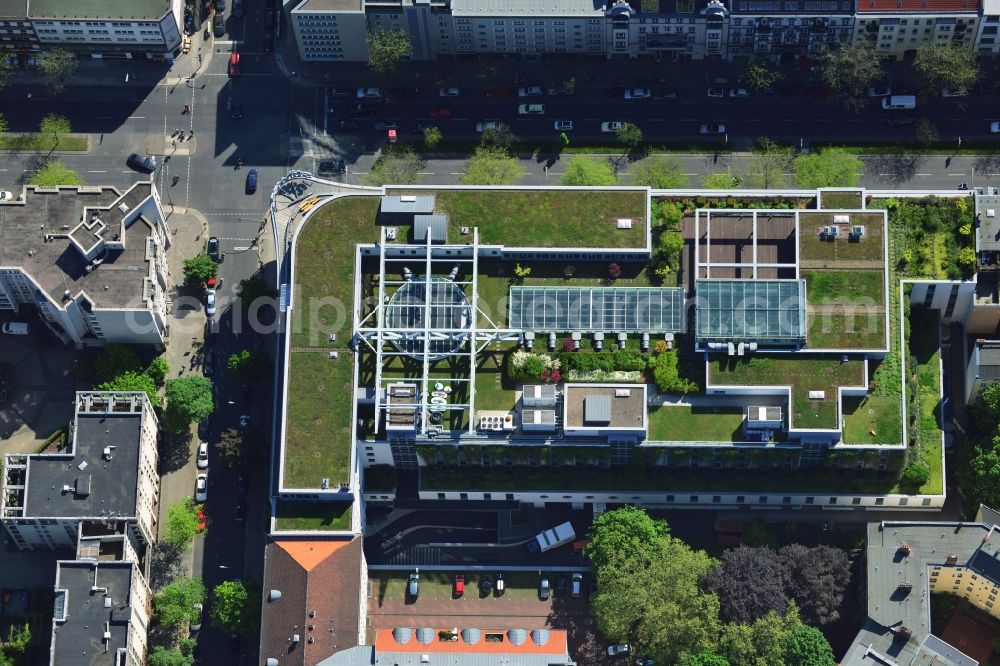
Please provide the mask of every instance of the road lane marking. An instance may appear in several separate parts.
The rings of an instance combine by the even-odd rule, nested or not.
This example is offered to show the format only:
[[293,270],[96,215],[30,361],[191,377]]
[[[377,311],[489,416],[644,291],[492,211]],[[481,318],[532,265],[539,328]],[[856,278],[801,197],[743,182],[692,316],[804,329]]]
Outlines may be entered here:
[[86,172],[91,173],[107,173],[107,171],[105,170],[89,170]]
[[465,172],[452,172],[448,175],[465,175]]
[[935,174],[927,173],[916,173],[915,176],[923,177],[927,177],[932,176]]
[[435,172],[417,172],[417,175],[435,175]]
[[143,116],[130,116],[127,118],[131,120],[138,119],[145,119],[145,117]]

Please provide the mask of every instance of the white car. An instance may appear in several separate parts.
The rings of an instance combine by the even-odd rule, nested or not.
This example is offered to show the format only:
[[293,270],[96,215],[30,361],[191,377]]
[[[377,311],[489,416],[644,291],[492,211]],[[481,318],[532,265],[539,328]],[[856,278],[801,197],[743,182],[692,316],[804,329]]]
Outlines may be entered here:
[[207,502],[207,473],[205,474],[199,474],[196,479],[195,496],[195,500],[198,502]]
[[569,120],[557,120],[554,124],[554,129],[557,131],[572,131],[574,127],[573,121]]
[[358,88],[356,92],[357,98],[362,99],[378,99],[382,97],[381,89],[377,88]]
[[526,97],[541,96],[543,92],[541,88],[537,86],[533,86],[529,87],[523,87],[518,89],[517,96],[520,97]]
[[210,317],[216,314],[216,289],[209,289],[206,294],[206,307],[205,309],[206,315]]
[[952,90],[945,88],[941,88],[941,95],[943,98],[962,97],[967,96],[968,92],[966,88],[962,87]]
[[608,122],[603,122],[601,125],[601,132],[606,133],[614,133],[618,131],[626,123],[623,121],[610,121]]
[[608,647],[607,654],[610,656],[615,656],[628,653],[631,650],[630,645],[626,644],[621,644],[617,645],[612,645]]
[[460,96],[460,89],[456,87],[443,87],[439,89],[439,97],[456,97]]
[[545,111],[545,106],[542,104],[523,104],[518,106],[518,115],[542,115]]
[[866,93],[867,97],[872,98],[888,97],[892,95],[890,86],[874,86],[869,88]]
[[749,91],[745,88],[731,88],[729,92],[729,98],[744,98],[749,97]]
[[704,124],[700,126],[700,134],[705,135],[712,135],[723,134],[727,131],[725,125],[717,123],[710,124]]
[[476,132],[481,133],[487,130],[496,130],[500,128],[501,124],[500,120],[492,119],[490,120],[484,120],[476,124],[475,128]]
[[710,87],[707,91],[707,96],[710,98],[722,98],[725,96],[725,92],[723,88],[714,87]]
[[205,442],[201,442],[198,447],[197,460],[197,467],[200,469],[206,469],[208,466],[208,444]]
[[648,99],[652,97],[652,93],[649,89],[641,88],[630,88],[625,90],[624,95],[624,99],[628,100],[633,99]]
[[15,196],[9,191],[4,191],[0,190],[0,201],[5,202],[13,201]]

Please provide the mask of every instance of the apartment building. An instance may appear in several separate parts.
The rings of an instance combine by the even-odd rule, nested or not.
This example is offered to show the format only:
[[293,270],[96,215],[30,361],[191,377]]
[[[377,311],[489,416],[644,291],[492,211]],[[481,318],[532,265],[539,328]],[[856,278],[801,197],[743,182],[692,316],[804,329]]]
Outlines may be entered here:
[[28,17],[28,12],[27,8],[29,0],[3,0],[0,4],[0,45],[8,53],[7,57],[18,61],[21,65],[38,64],[32,59],[37,57],[40,46],[39,39]]
[[166,295],[170,278],[165,252],[170,243],[170,235],[154,184],[140,181],[123,193],[112,187],[74,187],[42,188],[28,186],[20,199],[0,206],[0,310],[34,309],[52,332],[65,343],[80,347],[101,346],[110,342],[163,345],[166,337]]
[[981,7],[980,0],[858,0],[854,26],[854,41],[868,40],[874,43],[880,55],[898,60],[913,57],[918,46],[925,43],[954,43],[970,49],[974,49],[979,33],[980,13]]
[[798,56],[815,56],[823,50],[852,39],[854,32],[854,0],[732,0],[732,16],[729,18],[727,59],[731,61],[738,58],[755,57],[787,62]]
[[304,0],[290,10],[290,24],[300,57],[308,61],[366,61],[368,57],[367,40],[368,26],[364,0]]
[[996,0],[982,0],[982,9],[974,46],[976,53],[985,56],[994,56],[1000,52],[1000,39],[998,39],[998,28],[1000,28],[1000,3]]
[[163,55],[172,53],[180,47],[183,4],[182,0],[106,0],[99,2],[82,2],[78,0],[30,0],[25,8],[26,16],[41,48],[60,47],[97,57],[143,57],[147,54]]
[[606,50],[609,56],[631,57],[650,56],[658,60],[698,60],[713,56],[720,56],[726,53],[729,10],[728,6],[719,0],[662,0],[658,2],[634,3],[618,0],[610,5],[606,13]]

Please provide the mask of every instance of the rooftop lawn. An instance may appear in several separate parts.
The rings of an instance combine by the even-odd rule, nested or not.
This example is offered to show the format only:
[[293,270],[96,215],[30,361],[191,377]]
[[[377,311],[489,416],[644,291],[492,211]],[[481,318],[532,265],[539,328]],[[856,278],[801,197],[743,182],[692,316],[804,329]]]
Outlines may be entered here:
[[823,209],[862,209],[862,194],[860,190],[854,191],[825,191],[821,192],[821,205]]
[[[826,265],[834,266],[842,262],[876,262],[872,267],[882,268],[884,256],[883,214],[879,213],[849,213],[852,226],[858,224],[865,226],[865,235],[858,241],[852,241],[845,237],[839,237],[833,240],[821,240],[819,236],[820,227],[832,225],[834,212],[812,212],[802,211],[800,215],[800,259],[804,261],[826,262]],[[849,264],[848,268],[855,268],[859,266]]]
[[885,318],[884,313],[874,313],[860,312],[855,315],[848,315],[836,313],[830,314],[824,312],[821,307],[814,310],[810,305],[807,336],[808,347],[815,350],[828,349],[859,349],[882,350],[886,348]]
[[648,411],[648,439],[652,441],[689,441],[722,442],[742,441],[743,411],[739,408],[717,408],[695,407],[688,405],[665,405]]
[[847,397],[844,401],[844,419],[843,442],[855,444],[902,444],[902,417],[900,396],[884,396],[870,395],[864,398]]
[[477,359],[475,390],[475,410],[495,410],[502,411],[514,409],[515,404],[515,388],[514,384],[503,371],[504,363],[504,355],[499,352],[480,354]]
[[351,529],[352,508],[353,502],[298,501],[278,500],[276,506],[274,529],[280,531],[343,531]]
[[339,360],[330,360],[325,351],[294,351],[290,353],[286,414],[285,456],[283,487],[298,489],[310,488],[319,489],[323,478],[329,478],[331,486],[349,482],[349,470],[352,445],[353,354],[341,350]]
[[[911,460],[919,460],[931,470],[931,477],[920,489],[920,494],[940,494],[943,487],[943,472],[941,460],[942,432],[939,424],[940,392],[940,368],[939,321],[937,312],[915,307],[910,313],[910,336],[908,342],[910,356],[914,357],[917,362],[915,381],[907,381],[907,393],[918,390],[918,411],[916,424],[909,427],[915,430],[916,448],[915,456],[911,455]],[[913,405],[912,398],[908,404]]]
[[647,465],[633,465],[618,467],[577,466],[563,469],[544,466],[432,466],[420,468],[420,481],[422,490],[521,491],[621,491],[623,501],[630,500],[630,492],[655,490],[666,491],[733,491],[744,490],[748,493],[774,492],[887,493],[893,491],[895,479],[892,475],[851,470],[813,469],[742,470],[738,469],[676,469]]
[[355,249],[357,243],[376,242],[379,228],[374,224],[380,200],[377,196],[353,197],[335,199],[314,213],[299,234],[294,251],[295,274],[293,278],[294,305],[291,320],[291,343],[292,347],[323,346],[326,350],[329,332],[338,332],[338,344],[346,345],[350,338],[351,313],[353,305]]
[[807,302],[811,304],[821,304],[831,302],[842,304],[858,303],[884,305],[885,301],[885,278],[882,270],[803,270],[800,274],[801,278],[806,280]]
[[[511,247],[580,247],[645,248],[647,194],[642,191],[599,190],[589,191],[546,190],[455,190],[435,192],[437,209],[449,215],[449,237],[451,242],[470,242],[470,237],[460,235],[461,226],[478,227],[481,244],[496,244]],[[631,218],[634,226],[627,230],[616,229],[617,218]]]
[[[838,427],[837,416],[837,388],[843,386],[865,386],[864,363],[855,359],[842,364],[839,357],[794,356],[768,357],[758,355],[742,359],[724,357],[712,361],[709,370],[711,383],[715,385],[778,386],[792,386],[791,427],[833,429]],[[810,399],[807,393],[812,390],[825,390],[825,399]]]

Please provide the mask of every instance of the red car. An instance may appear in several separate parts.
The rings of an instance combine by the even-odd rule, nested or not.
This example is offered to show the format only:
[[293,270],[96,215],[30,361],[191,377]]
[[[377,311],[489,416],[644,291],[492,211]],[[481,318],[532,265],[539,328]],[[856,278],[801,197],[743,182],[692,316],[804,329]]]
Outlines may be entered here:
[[240,58],[239,54],[234,52],[231,55],[228,66],[228,75],[231,77],[235,77],[239,76],[240,72],[239,65]]
[[452,112],[451,108],[446,106],[440,107],[435,107],[430,110],[430,115],[432,118],[445,119],[450,119],[452,116]]
[[486,88],[485,93],[486,97],[509,97],[513,94],[510,88],[502,86],[497,86],[495,87],[490,87]]
[[463,574],[456,574],[454,581],[454,589],[453,594],[455,598],[461,597],[464,593],[464,586],[465,580]]

